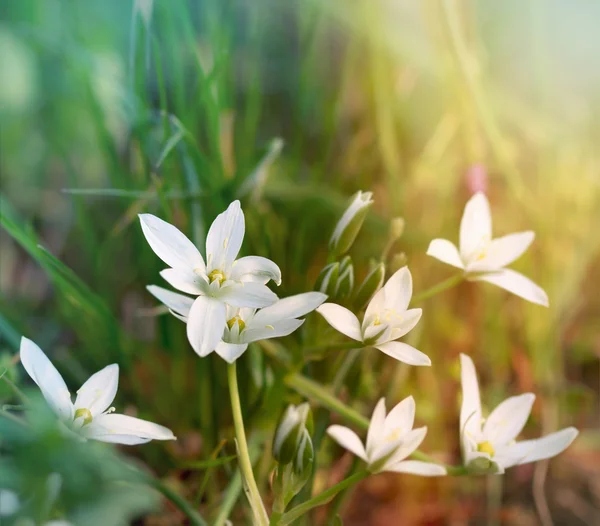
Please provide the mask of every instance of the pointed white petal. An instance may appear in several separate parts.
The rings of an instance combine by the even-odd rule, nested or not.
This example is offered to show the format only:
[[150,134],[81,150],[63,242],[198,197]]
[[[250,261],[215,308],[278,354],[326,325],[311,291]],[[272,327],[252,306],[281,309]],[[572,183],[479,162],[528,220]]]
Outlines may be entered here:
[[275,303],[278,299],[276,294],[270,290],[267,286],[260,283],[247,282],[243,283],[238,282],[222,287],[217,293],[217,297],[222,301],[232,306],[241,308],[245,307],[260,308],[266,307]]
[[410,431],[402,436],[398,446],[390,458],[386,461],[382,471],[386,471],[388,467],[394,465],[408,457],[411,454],[421,445],[427,433],[427,427],[424,426]]
[[469,261],[475,253],[490,242],[492,237],[492,225],[491,214],[488,200],[483,193],[478,192],[469,200],[465,207],[460,227],[460,237],[459,248],[462,261]]
[[454,244],[447,240],[443,239],[435,239],[431,241],[427,251],[427,255],[431,256],[445,263],[461,269],[465,267],[464,266],[457,248]]
[[158,286],[150,285],[146,287],[149,292],[166,306],[173,312],[179,315],[180,319],[182,318],[186,320],[194,300],[195,299],[184,295],[176,293]]
[[365,328],[363,324],[362,335],[363,342],[369,342],[369,344],[374,344],[384,343],[392,340],[392,327],[385,323],[381,323],[377,324],[371,324]]
[[415,399],[411,396],[409,396],[396,405],[389,413],[385,421],[385,434],[391,433],[394,429],[399,429],[403,434],[413,429],[416,408]]
[[104,368],[90,377],[77,392],[77,397],[74,406],[75,410],[80,409],[86,409],[90,411],[93,417],[98,416],[109,408],[117,393],[119,376],[119,366],[115,363]]
[[230,279],[237,281],[250,281],[265,284],[272,279],[277,285],[281,285],[281,272],[278,266],[272,261],[266,258],[258,256],[246,256],[234,261],[230,275]]
[[412,277],[408,267],[405,266],[393,274],[384,286],[385,296],[384,307],[387,309],[391,309],[399,313],[406,311],[412,296]]
[[39,387],[45,399],[55,413],[63,420],[70,420],[73,416],[73,407],[69,391],[62,377],[58,371],[39,347],[32,341],[24,337],[21,339],[20,352],[21,362],[26,371],[32,379]]
[[243,212],[240,205],[240,202],[236,200],[230,204],[227,210],[217,216],[210,228],[207,236],[206,247],[208,270],[218,269],[223,271],[228,270],[235,260],[239,252],[243,241],[245,230],[245,221]]
[[386,471],[411,474],[430,477],[433,476],[442,476],[447,475],[446,469],[442,466],[437,464],[413,460],[408,460],[399,462],[386,468]]
[[572,427],[569,427],[541,438],[537,439],[518,442],[503,449],[497,452],[498,462],[502,461],[505,468],[519,464],[523,464],[538,461],[544,459],[553,457],[561,453],[574,441],[578,434],[578,430]]
[[322,315],[329,324],[338,331],[347,336],[355,340],[360,341],[362,340],[360,324],[356,316],[349,310],[339,305],[331,303],[325,303],[316,309],[317,312]]
[[416,366],[431,366],[431,361],[428,356],[411,346],[402,342],[391,341],[386,343],[375,345],[376,348],[399,361]]
[[252,321],[258,325],[267,325],[280,320],[298,318],[311,312],[321,305],[327,299],[326,295],[319,292],[309,292],[281,299],[272,305],[258,311],[255,315]]
[[187,333],[188,339],[194,350],[199,356],[204,357],[214,350],[217,344],[221,341],[226,323],[226,308],[223,302],[217,299],[204,296],[199,296],[194,302],[190,311],[187,326]]
[[228,343],[221,341],[216,345],[215,352],[228,363],[233,363],[244,353],[248,346],[247,343],[240,344],[236,344]]
[[275,322],[268,326],[256,327],[254,323],[248,328],[241,333],[241,338],[243,342],[248,343],[261,340],[281,337],[289,335],[297,329],[303,324],[304,320],[290,319],[286,319]]
[[376,405],[370,421],[366,442],[366,448],[367,456],[370,458],[373,453],[377,448],[380,442],[384,440],[384,429],[386,414],[385,399],[381,398]]
[[142,229],[147,241],[152,249],[161,260],[174,269],[187,270],[193,270],[197,268],[204,272],[205,270],[205,264],[201,254],[191,241],[179,230],[174,226],[151,214],[140,214],[139,216]]
[[391,334],[391,339],[395,340],[405,335],[413,329],[418,323],[422,315],[422,311],[421,307],[416,309],[410,309],[404,313],[402,317],[400,322],[393,326]]
[[549,304],[548,297],[544,290],[528,278],[518,272],[508,269],[503,269],[497,272],[468,278],[474,281],[486,281],[502,288],[533,303],[548,307]]
[[474,363],[466,354],[460,354],[461,370],[462,402],[460,416],[460,430],[461,440],[463,447],[463,455],[466,450],[467,443],[467,439],[471,440],[478,436],[481,432],[481,420],[482,416],[479,389]]
[[328,435],[335,440],[338,444],[363,460],[367,462],[367,456],[362,443],[358,435],[348,428],[338,425],[332,425],[327,430]]
[[116,443],[128,445],[132,445],[144,443],[154,440],[175,440],[176,438],[170,429],[160,425],[130,416],[119,414],[102,414],[96,418],[89,424],[82,427],[80,432],[84,437],[105,442]]
[[166,269],[160,272],[161,277],[172,286],[180,291],[195,295],[205,294],[208,289],[208,284],[204,281],[202,277],[190,272],[174,269]]
[[375,316],[383,312],[385,307],[386,299],[386,287],[384,286],[375,294],[369,303],[366,309],[363,321],[363,329],[365,329],[368,325],[372,323]]
[[536,396],[530,393],[520,395],[508,398],[497,406],[491,413],[485,422],[483,429],[484,437],[493,444],[507,444],[515,439],[522,430],[526,423],[529,416]]
[[492,240],[483,259],[472,263],[466,268],[470,272],[497,270],[513,262],[523,254],[534,240],[535,234],[531,231],[527,231],[508,235]]

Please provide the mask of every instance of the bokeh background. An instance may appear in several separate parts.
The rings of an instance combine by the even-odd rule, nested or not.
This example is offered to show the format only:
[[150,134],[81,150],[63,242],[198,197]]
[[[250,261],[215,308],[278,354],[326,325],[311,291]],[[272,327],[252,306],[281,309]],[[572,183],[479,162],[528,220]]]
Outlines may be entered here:
[[[244,252],[270,257],[280,265],[284,279],[280,296],[310,290],[327,258],[327,240],[350,195],[360,189],[374,191],[375,205],[351,253],[358,280],[381,256],[392,217],[404,217],[407,230],[385,257],[389,273],[407,258],[418,292],[449,276],[451,269],[424,255],[433,237],[456,239],[462,207],[472,192],[483,188],[491,199],[496,234],[531,229],[538,235],[532,249],[515,265],[549,292],[551,306],[547,311],[485,284],[467,283],[427,301],[414,343],[432,358],[433,368],[408,368],[374,352],[363,352],[348,375],[339,396],[368,417],[378,396],[387,395],[389,405],[412,393],[417,400],[417,420],[430,428],[423,448],[444,461],[458,463],[458,353],[470,353],[479,368],[485,401],[492,407],[506,396],[529,390],[538,395],[525,435],[532,437],[572,424],[583,430],[575,445],[554,461],[516,468],[504,477],[427,480],[386,474],[370,478],[336,506],[347,525],[600,525],[600,272],[600,4],[592,0],[467,1],[347,0],[62,1],[4,0],[0,5],[0,213],[0,367],[17,386],[27,385],[16,354],[21,333],[40,343],[75,390],[88,375],[115,360],[122,365],[118,407],[173,428],[179,442],[126,449],[129,458],[212,517],[226,495],[235,496],[232,430],[223,363],[217,358],[199,359],[188,346],[181,322],[160,313],[144,286],[160,283],[161,264],[145,243],[136,214],[151,211],[172,222],[201,244],[210,221],[235,198],[241,198],[248,224]],[[256,346],[240,362],[246,417],[263,485],[268,485],[273,416],[299,397],[283,386],[281,370],[266,350]],[[138,524],[184,524],[184,518],[171,504],[142,496],[119,499],[109,491],[112,474],[103,471],[65,490],[57,501],[59,510],[88,517],[82,524],[119,524],[123,517],[138,517]],[[23,447],[20,472],[0,469],[0,483],[20,488],[52,472],[89,473],[112,464],[83,452],[67,451],[50,439]],[[352,461],[325,439],[314,480],[316,490],[336,482]],[[325,356],[305,367],[306,373],[326,383],[334,378],[337,356]],[[248,523],[241,497],[231,516],[234,524]],[[0,403],[14,403],[14,392],[0,380]],[[281,342],[302,355],[301,334]],[[333,513],[315,514],[306,524],[326,523]]]

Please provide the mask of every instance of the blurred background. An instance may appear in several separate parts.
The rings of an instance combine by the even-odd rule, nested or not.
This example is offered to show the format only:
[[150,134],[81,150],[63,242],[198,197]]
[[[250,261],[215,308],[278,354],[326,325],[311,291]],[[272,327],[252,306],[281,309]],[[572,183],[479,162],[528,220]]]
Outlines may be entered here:
[[[513,468],[505,477],[428,479],[384,474],[366,480],[351,495],[309,518],[305,524],[330,524],[338,511],[347,525],[600,525],[600,272],[600,4],[592,0],[468,1],[344,0],[64,1],[6,0],[0,4],[0,372],[18,386],[29,385],[16,355],[21,334],[41,344],[74,391],[90,374],[115,361],[122,366],[118,408],[171,427],[180,440],[123,450],[133,463],[188,500],[210,519],[228,497],[233,525],[250,523],[238,486],[232,488],[236,470],[224,364],[217,358],[199,359],[188,345],[182,323],[161,313],[144,286],[160,282],[161,263],[143,239],[136,214],[149,211],[175,224],[201,246],[211,220],[235,198],[241,198],[246,217],[245,253],[267,256],[280,264],[284,277],[279,296],[310,290],[327,259],[327,241],[352,192],[373,190],[375,205],[351,252],[357,282],[383,257],[390,273],[408,259],[417,293],[450,276],[451,269],[424,254],[432,237],[457,240],[460,215],[471,192],[485,190],[492,204],[495,235],[531,229],[538,235],[530,251],[514,265],[547,290],[551,305],[547,311],[485,284],[466,283],[424,303],[424,317],[410,342],[432,358],[432,368],[409,368],[375,352],[362,352],[340,389],[340,397],[368,417],[378,396],[386,395],[389,406],[412,393],[417,401],[417,421],[430,427],[423,449],[450,463],[458,463],[458,353],[469,353],[477,363],[485,403],[492,407],[509,395],[532,390],[538,397],[524,436],[535,437],[571,424],[583,431],[573,446],[553,462]],[[22,492],[45,485],[51,472],[63,476],[55,508],[83,524],[186,524],[174,506],[129,484],[130,498],[117,498],[111,480],[120,478],[117,453],[101,448],[91,453],[66,448],[43,430],[25,443],[7,431],[0,444],[0,486]],[[244,408],[261,483],[267,495],[273,416],[301,398],[283,385],[281,366],[258,344],[239,363]],[[353,460],[324,439],[312,485],[316,491],[338,481]],[[333,380],[337,357],[326,355],[307,363],[303,372],[326,384]],[[406,220],[405,234],[383,255],[391,219],[400,216]],[[277,343],[302,360],[303,333]],[[9,384],[0,380],[0,404],[17,403]],[[314,315],[306,324],[322,334],[326,329]],[[338,419],[314,407],[321,422]],[[7,453],[19,450],[18,470]]]

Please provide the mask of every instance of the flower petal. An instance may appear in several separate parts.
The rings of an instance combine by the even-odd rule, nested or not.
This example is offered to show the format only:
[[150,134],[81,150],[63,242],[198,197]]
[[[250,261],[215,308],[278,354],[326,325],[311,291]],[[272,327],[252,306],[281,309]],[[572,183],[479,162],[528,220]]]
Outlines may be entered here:
[[176,293],[158,286],[150,285],[146,287],[149,292],[172,311],[185,319],[187,319],[189,312],[194,301],[194,299],[184,295]]
[[346,427],[338,425],[332,425],[327,430],[328,435],[335,440],[338,444],[363,460],[367,462],[367,456],[365,450],[361,441],[357,434],[350,429]]
[[240,250],[243,241],[245,230],[245,222],[244,215],[238,199],[230,204],[227,210],[218,215],[212,224],[209,230],[206,241],[207,264],[209,272],[214,269],[218,269],[224,271],[228,270],[235,260]]
[[374,345],[376,348],[399,361],[416,366],[431,366],[431,361],[428,356],[411,346],[402,342],[391,341],[386,343]]
[[215,352],[228,363],[233,363],[244,353],[248,346],[247,343],[240,344],[236,344],[228,343],[221,341],[216,345]]
[[391,336],[390,334],[392,340],[395,340],[405,335],[413,329],[418,323],[422,315],[422,311],[421,307],[416,309],[411,309],[407,310],[403,316],[401,321],[396,325],[392,329]]
[[502,462],[504,467],[510,467],[519,464],[523,464],[537,461],[553,457],[561,453],[574,441],[578,434],[578,430],[572,427],[569,427],[541,438],[532,440],[521,441],[502,449],[498,451],[495,460]]
[[526,393],[518,396],[511,397],[502,402],[491,412],[484,425],[483,430],[485,438],[493,444],[507,444],[513,441],[523,429],[531,412],[532,406],[536,396],[530,393]]
[[488,200],[483,193],[477,192],[467,203],[461,220],[459,245],[461,258],[464,262],[469,261],[473,254],[489,243],[492,237],[492,225],[491,214]]
[[220,288],[217,294],[218,299],[232,306],[242,308],[246,307],[261,308],[269,306],[275,303],[278,299],[276,294],[270,290],[267,286],[260,283],[248,282],[243,283],[237,282]]
[[160,272],[161,277],[172,286],[180,291],[195,295],[199,295],[206,294],[208,289],[208,285],[201,276],[199,276],[194,273],[176,269],[166,269]]
[[266,258],[258,256],[247,256],[239,259],[234,262],[232,268],[229,278],[236,281],[250,281],[265,284],[272,279],[277,285],[281,285],[281,272],[278,266],[272,261]]
[[93,417],[98,416],[109,408],[117,393],[119,377],[119,366],[115,363],[104,368],[90,377],[77,392],[77,397],[74,406],[75,410],[80,409],[86,409],[90,411]]
[[201,254],[192,242],[178,229],[174,226],[151,214],[139,214],[142,230],[150,246],[159,258],[172,268],[182,270],[193,270],[197,268],[204,272],[205,270],[205,264]]
[[381,398],[375,406],[369,425],[366,442],[366,452],[368,457],[370,458],[379,445],[382,440],[384,440],[384,428],[386,417],[385,399]]
[[408,267],[404,266],[393,274],[384,286],[385,294],[384,307],[395,311],[402,314],[407,308],[410,302],[412,295],[412,277]]
[[443,476],[448,474],[444,466],[437,464],[414,460],[408,460],[399,462],[386,468],[386,471],[411,474],[430,477],[433,476]]
[[363,325],[363,332],[368,326],[373,323],[375,316],[383,311],[385,307],[386,297],[386,288],[385,286],[375,293],[375,294],[367,306],[364,317],[362,327]]
[[384,435],[392,432],[396,429],[401,430],[402,433],[406,433],[413,429],[416,408],[415,399],[411,396],[409,396],[396,405],[388,414],[385,422]]
[[497,270],[513,262],[521,256],[533,242],[535,235],[531,230],[525,232],[515,233],[492,240],[483,259],[472,263],[468,266],[467,270],[471,272]]
[[481,275],[468,278],[472,281],[486,281],[502,288],[533,303],[548,307],[549,303],[548,297],[544,290],[528,278],[521,274],[510,269],[503,269],[497,272]]
[[116,443],[128,445],[132,445],[144,443],[154,440],[174,440],[176,439],[171,430],[163,426],[147,421],[126,415],[118,414],[102,414],[96,418],[89,424],[82,427],[80,432],[84,437],[105,442]]
[[311,312],[321,305],[327,299],[326,295],[319,292],[308,292],[281,299],[270,306],[257,311],[251,323],[258,325],[269,325],[280,320],[298,318]]
[[461,372],[462,402],[460,417],[460,430],[461,434],[468,432],[471,437],[480,433],[481,420],[482,416],[480,396],[478,382],[474,364],[471,358],[464,354],[460,354]]
[[426,254],[435,258],[443,262],[458,268],[465,268],[457,248],[454,244],[447,240],[443,239],[435,239],[431,241]]
[[411,454],[418,448],[423,441],[427,433],[427,427],[425,426],[410,431],[402,436],[399,445],[388,460],[386,460],[385,464],[381,471],[386,471],[388,467],[394,465],[408,457]]
[[194,302],[190,311],[187,326],[187,333],[188,339],[194,350],[199,356],[204,357],[214,350],[221,339],[223,335],[226,322],[226,307],[224,303],[217,299],[204,296],[199,296]]
[[4,489],[0,489],[0,517],[6,517],[15,514],[20,508],[20,501],[17,494],[10,490]]
[[300,327],[304,322],[304,320],[290,319],[286,319],[275,322],[271,325],[260,328],[252,328],[244,330],[241,335],[242,342],[248,343],[261,340],[281,337],[289,335]]
[[356,316],[349,310],[339,305],[331,303],[325,303],[316,309],[317,312],[322,315],[329,324],[335,329],[345,335],[357,341],[361,341],[362,339],[360,324]]
[[39,347],[32,341],[22,336],[20,347],[20,354],[21,362],[26,371],[32,379],[39,387],[45,399],[55,413],[63,420],[71,420],[73,417],[73,406],[70,393],[62,377],[58,371]]

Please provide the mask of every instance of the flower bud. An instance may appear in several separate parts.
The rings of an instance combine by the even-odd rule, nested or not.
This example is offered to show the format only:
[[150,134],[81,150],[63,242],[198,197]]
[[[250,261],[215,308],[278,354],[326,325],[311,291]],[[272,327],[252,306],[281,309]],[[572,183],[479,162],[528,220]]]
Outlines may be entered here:
[[478,457],[471,460],[466,466],[469,473],[477,475],[490,474],[494,474],[499,473],[500,469],[497,463],[490,459],[483,457]]
[[390,227],[389,236],[390,240],[395,241],[401,238],[404,232],[405,228],[405,219],[401,217],[397,217],[391,220]]
[[342,259],[339,268],[339,276],[337,280],[337,285],[334,293],[330,297],[337,298],[346,298],[352,293],[354,286],[354,272],[351,257],[347,256]]
[[296,407],[292,405],[288,406],[279,421],[273,442],[272,449],[273,456],[278,463],[285,465],[295,460],[299,450],[305,434],[308,434],[307,427],[312,427],[312,418],[309,403],[304,403]]
[[330,239],[330,250],[336,256],[342,255],[348,251],[353,243],[361,228],[369,208],[373,202],[372,197],[372,193],[359,191],[353,198],[350,204],[338,222]]
[[407,265],[408,259],[404,252],[396,253],[392,258],[390,271],[392,274],[401,268]]
[[385,266],[383,263],[379,263],[369,272],[359,287],[354,298],[354,305],[356,312],[364,309],[376,292],[382,287],[385,276]]
[[293,470],[297,475],[301,475],[311,469],[314,459],[314,450],[311,437],[306,428],[305,428],[301,436],[298,446],[293,464]]
[[316,281],[314,290],[324,293],[331,297],[333,297],[336,291],[340,269],[340,265],[338,262],[334,262],[325,266],[321,271]]

